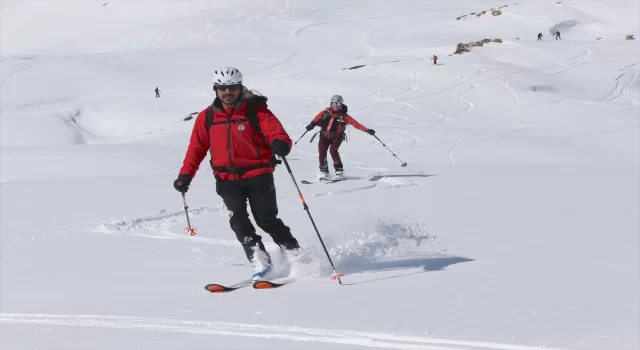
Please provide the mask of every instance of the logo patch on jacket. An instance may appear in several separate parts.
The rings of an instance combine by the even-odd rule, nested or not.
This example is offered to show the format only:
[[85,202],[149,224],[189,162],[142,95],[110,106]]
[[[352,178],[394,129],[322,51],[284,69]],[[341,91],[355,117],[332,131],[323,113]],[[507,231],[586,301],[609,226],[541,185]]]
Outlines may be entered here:
[[245,126],[241,124],[239,124],[237,128],[240,132],[241,131],[245,130]]

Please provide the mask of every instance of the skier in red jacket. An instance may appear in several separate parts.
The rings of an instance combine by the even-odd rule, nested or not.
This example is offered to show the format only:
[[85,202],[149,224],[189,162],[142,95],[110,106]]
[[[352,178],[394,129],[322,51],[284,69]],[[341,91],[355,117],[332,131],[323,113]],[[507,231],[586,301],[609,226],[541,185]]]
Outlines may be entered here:
[[348,108],[343,102],[343,97],[339,95],[335,95],[331,97],[330,107],[319,112],[314,118],[310,124],[306,126],[306,130],[310,132],[316,125],[321,127],[318,144],[320,176],[320,180],[328,179],[329,175],[329,170],[327,160],[327,151],[328,149],[333,161],[336,178],[340,178],[344,171],[342,162],[338,150],[345,137],[345,131],[346,125],[351,125],[360,130],[372,135],[376,134],[373,129],[369,129],[359,123],[349,115],[347,114]]
[[275,167],[274,154],[284,157],[289,154],[292,144],[291,139],[277,118],[267,107],[265,98],[257,105],[256,114],[261,132],[253,127],[247,117],[248,104],[259,97],[243,86],[243,76],[237,68],[224,67],[215,71],[213,88],[217,95],[211,106],[200,112],[196,117],[189,144],[178,178],[174,182],[175,189],[182,193],[186,192],[201,163],[209,150],[211,154],[211,164],[216,182],[216,191],[230,212],[230,226],[235,233],[255,271],[253,279],[258,280],[264,277],[272,268],[271,259],[249,218],[246,204],[248,199],[256,224],[271,236],[274,241],[282,250],[297,251],[300,247],[287,226],[277,217],[278,211],[273,173]]

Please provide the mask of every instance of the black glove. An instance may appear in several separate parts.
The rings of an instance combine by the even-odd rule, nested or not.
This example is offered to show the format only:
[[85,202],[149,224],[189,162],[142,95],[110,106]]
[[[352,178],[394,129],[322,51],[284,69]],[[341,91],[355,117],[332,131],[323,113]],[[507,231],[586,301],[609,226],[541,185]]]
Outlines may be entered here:
[[366,132],[371,135],[375,135],[375,131],[372,129],[367,129]]
[[290,150],[289,146],[286,142],[279,139],[274,139],[271,146],[272,151],[277,155],[283,157],[289,154]]
[[188,191],[188,188],[193,177],[191,175],[185,174],[180,174],[176,180],[174,182],[174,187],[178,192],[185,193]]
[[311,124],[310,122],[310,124],[306,126],[306,130],[309,131],[313,129],[316,125],[316,124],[312,122]]

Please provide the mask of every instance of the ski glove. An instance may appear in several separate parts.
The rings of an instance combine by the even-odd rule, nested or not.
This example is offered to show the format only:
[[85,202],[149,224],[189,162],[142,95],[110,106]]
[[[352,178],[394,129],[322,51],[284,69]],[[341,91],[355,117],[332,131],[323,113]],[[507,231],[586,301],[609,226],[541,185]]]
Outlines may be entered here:
[[371,135],[375,135],[375,131],[372,129],[367,129],[367,130],[366,132]]
[[312,122],[311,124],[310,122],[310,124],[306,126],[306,130],[309,131],[313,129],[316,125],[316,124]]
[[287,143],[286,142],[279,139],[274,139],[271,146],[272,151],[277,155],[283,157],[288,155],[290,151],[290,149]]
[[185,193],[188,191],[188,188],[192,180],[192,176],[187,174],[180,174],[176,180],[174,182],[174,187],[178,192]]

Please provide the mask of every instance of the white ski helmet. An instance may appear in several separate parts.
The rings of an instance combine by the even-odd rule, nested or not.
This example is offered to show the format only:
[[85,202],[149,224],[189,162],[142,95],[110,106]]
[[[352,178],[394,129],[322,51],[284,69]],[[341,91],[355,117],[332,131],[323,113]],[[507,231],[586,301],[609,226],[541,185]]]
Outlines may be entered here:
[[332,104],[335,103],[343,104],[343,100],[342,96],[338,95],[333,95],[330,101]]
[[243,80],[242,74],[237,68],[229,67],[222,67],[214,71],[214,75],[213,79],[214,83],[214,87],[220,85],[233,85],[242,84]]

